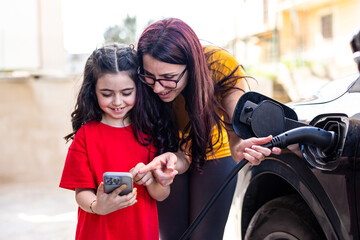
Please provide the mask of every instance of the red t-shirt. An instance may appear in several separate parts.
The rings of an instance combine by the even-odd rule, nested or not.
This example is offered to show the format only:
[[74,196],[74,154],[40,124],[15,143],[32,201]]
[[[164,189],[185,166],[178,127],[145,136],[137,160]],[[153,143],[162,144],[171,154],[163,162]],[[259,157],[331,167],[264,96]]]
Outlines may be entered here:
[[[131,126],[120,128],[112,127],[96,121],[92,121],[82,126],[77,132],[68,152],[60,183],[60,187],[73,190],[76,188],[92,188],[97,189],[98,185],[103,181],[102,177],[104,172],[128,172],[140,162],[147,164],[155,157],[155,150],[153,146],[149,149],[139,143],[135,137]],[[137,197],[138,202],[132,206],[116,211],[106,215],[98,215],[86,212],[79,207],[78,210],[78,220],[76,234],[76,239],[99,239],[103,240],[107,239],[158,240],[159,238],[158,221],[156,201],[150,197],[144,186],[135,185],[138,190]]]

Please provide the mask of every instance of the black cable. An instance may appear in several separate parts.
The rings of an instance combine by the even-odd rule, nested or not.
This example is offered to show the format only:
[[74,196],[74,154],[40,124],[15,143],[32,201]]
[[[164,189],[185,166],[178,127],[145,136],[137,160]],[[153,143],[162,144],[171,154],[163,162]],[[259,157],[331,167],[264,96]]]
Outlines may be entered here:
[[[335,133],[333,132],[310,126],[305,127],[301,127],[290,130],[276,136],[268,143],[261,146],[268,148],[277,147],[284,148],[291,144],[298,143],[304,143],[323,149],[327,148],[332,147],[337,137]],[[187,240],[191,234],[206,214],[210,208],[220,195],[228,184],[236,175],[249,161],[243,158],[234,168],[230,173],[223,183],[215,193],[210,200],[205,206],[197,217],[183,234],[179,240]]]
[[187,240],[190,236],[191,234],[198,225],[203,218],[205,216],[209,209],[217,199],[223,191],[228,184],[237,174],[248,162],[246,159],[243,159],[235,166],[224,182],[215,193],[197,217],[193,222],[183,234],[179,240]]

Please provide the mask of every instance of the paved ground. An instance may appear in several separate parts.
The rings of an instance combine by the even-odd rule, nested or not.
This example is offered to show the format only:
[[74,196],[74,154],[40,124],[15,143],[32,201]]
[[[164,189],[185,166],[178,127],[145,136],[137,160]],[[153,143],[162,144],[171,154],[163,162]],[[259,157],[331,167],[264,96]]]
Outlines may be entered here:
[[31,184],[22,184],[0,185],[0,239],[23,240],[63,240],[74,239],[76,220],[76,211],[77,207],[74,198],[74,193],[70,191],[61,189],[57,187],[57,183],[35,183]]
[[[71,190],[60,189],[56,183],[33,183],[31,184],[0,184],[0,240],[65,240],[74,239],[76,223],[76,216],[77,206],[74,198],[74,194]],[[231,211],[225,234],[224,239],[234,240],[238,239],[234,235],[233,211]]]

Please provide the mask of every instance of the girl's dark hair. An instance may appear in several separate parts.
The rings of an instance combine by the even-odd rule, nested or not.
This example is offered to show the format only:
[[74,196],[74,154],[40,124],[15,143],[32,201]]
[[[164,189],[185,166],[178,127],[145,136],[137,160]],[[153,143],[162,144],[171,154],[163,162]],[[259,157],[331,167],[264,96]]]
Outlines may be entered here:
[[71,117],[73,132],[64,137],[66,141],[73,139],[76,133],[82,125],[92,120],[101,121],[103,112],[100,107],[99,107],[95,89],[98,78],[105,74],[110,73],[115,74],[125,70],[129,76],[137,84],[137,71],[138,63],[135,50],[133,46],[127,46],[113,43],[102,47],[93,51],[93,52],[88,58],[85,65],[83,80],[77,99],[75,106],[75,110],[71,113]]
[[[222,86],[227,79],[223,79],[216,85],[213,80],[210,70],[211,65],[207,61],[211,58],[212,52],[205,56],[203,49],[198,38],[193,30],[185,23],[178,19],[170,18],[155,22],[146,28],[140,37],[138,44],[137,51],[140,67],[143,67],[143,56],[147,54],[160,61],[168,63],[186,65],[188,70],[188,83],[182,93],[186,101],[185,106],[189,116],[190,121],[183,131],[182,138],[180,141],[180,146],[189,150],[192,160],[192,166],[196,169],[200,170],[206,159],[206,154],[213,151],[212,131],[214,126],[221,130],[223,123],[216,111],[225,111],[218,102],[216,96],[224,94]],[[219,131],[218,142],[221,138],[221,131]],[[162,115],[161,118],[167,118],[168,115]],[[172,125],[176,128],[176,123]],[[155,100],[159,98],[154,96]]]
[[[173,119],[159,119],[162,114],[172,115],[168,111],[169,107],[160,108],[164,104],[160,102],[162,100],[153,100],[152,91],[147,87],[140,83],[137,73],[138,67],[138,59],[133,46],[128,46],[114,43],[106,45],[101,48],[94,50],[87,60],[85,65],[82,85],[78,94],[75,109],[71,114],[73,132],[64,137],[66,141],[73,139],[76,133],[82,125],[92,120],[101,121],[103,112],[99,106],[95,91],[97,81],[102,75],[110,73],[115,74],[125,70],[130,78],[135,82],[136,90],[136,100],[134,108],[130,111],[126,117],[130,117],[135,136],[139,142],[146,146],[153,141],[158,153],[162,153],[169,150],[177,149],[178,139],[178,133],[172,134],[176,131],[167,131],[167,128],[174,129],[173,125]],[[160,128],[154,128],[155,124],[163,126]]]

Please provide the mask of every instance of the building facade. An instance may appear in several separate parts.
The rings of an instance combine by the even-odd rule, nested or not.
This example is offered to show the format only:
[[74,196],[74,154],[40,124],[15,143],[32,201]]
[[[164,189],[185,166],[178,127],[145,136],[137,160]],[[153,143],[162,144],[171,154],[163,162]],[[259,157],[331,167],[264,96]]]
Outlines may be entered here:
[[[332,80],[356,72],[356,66],[353,60],[349,42],[351,38],[360,28],[360,1],[356,0],[242,0],[239,10],[237,36],[232,45],[236,56],[241,62],[258,67],[271,64],[275,75],[285,67],[291,71],[288,75],[297,75],[296,69],[309,69],[307,75]],[[295,86],[301,80],[293,79],[283,84]],[[286,87],[291,94],[290,86]]]

